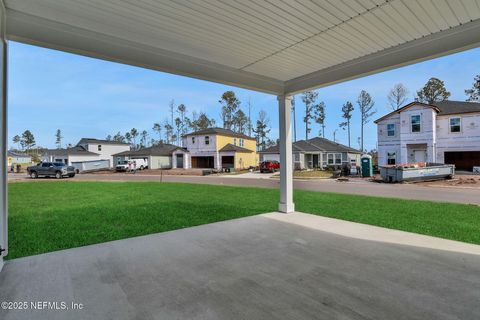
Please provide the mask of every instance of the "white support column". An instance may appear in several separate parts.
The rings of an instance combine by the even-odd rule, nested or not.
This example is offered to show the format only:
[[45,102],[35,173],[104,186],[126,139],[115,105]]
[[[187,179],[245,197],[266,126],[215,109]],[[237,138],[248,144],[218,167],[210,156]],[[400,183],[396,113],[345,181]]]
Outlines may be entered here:
[[8,135],[7,126],[7,46],[5,31],[5,8],[2,1],[0,1],[0,127],[0,207],[0,272],[3,266],[3,257],[8,254],[8,238],[7,215],[7,167],[7,137]]
[[291,105],[292,97],[290,96],[280,95],[282,96],[278,96],[279,106],[279,117],[280,159],[280,195],[279,212],[288,213],[294,212],[293,193],[293,170],[292,137],[291,114]]

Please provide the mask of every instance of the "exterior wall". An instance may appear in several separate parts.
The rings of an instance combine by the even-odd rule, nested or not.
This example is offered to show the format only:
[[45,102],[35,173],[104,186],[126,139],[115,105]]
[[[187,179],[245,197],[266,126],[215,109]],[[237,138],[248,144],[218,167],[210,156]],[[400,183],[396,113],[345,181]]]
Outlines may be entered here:
[[259,163],[259,158],[257,154],[253,152],[254,153],[246,153],[236,152],[235,155],[235,168],[238,169],[245,169],[251,167],[256,167]]
[[[425,149],[426,155],[426,161],[431,162],[444,163],[444,153],[450,151],[480,151],[480,113],[438,116],[434,110],[430,108],[422,106],[414,106],[402,112],[394,115],[377,123],[378,149],[379,165],[387,165],[387,153],[396,152],[396,163],[407,163],[415,160],[415,151],[421,152]],[[421,124],[422,128],[420,133],[412,133],[411,129],[410,116],[418,113],[421,117]],[[461,117],[461,131],[457,133],[450,132],[450,118]],[[395,123],[396,127],[400,127],[399,133],[397,128],[394,137],[387,137],[387,123]]]
[[[72,165],[72,162],[82,162],[86,161],[103,160],[109,160],[109,163],[111,167],[113,162],[108,159],[101,159],[100,157],[96,156],[89,156],[75,155],[72,155],[68,156],[68,165]],[[59,158],[54,156],[53,158]]]
[[13,164],[27,164],[32,163],[32,158],[30,157],[12,157],[8,156],[7,161],[7,165],[10,166]]
[[[112,144],[98,143],[92,144],[94,143],[91,143],[87,144],[81,145],[89,151],[92,152],[96,153],[100,155],[99,158],[100,159],[110,160],[110,165],[116,164],[116,159],[115,162],[112,155],[115,154],[130,150],[130,146],[128,145]],[[97,150],[99,145],[101,145],[101,151]]]
[[[214,152],[218,150],[216,147],[216,135],[212,134],[213,135],[201,135],[184,137],[183,140],[183,146],[187,148],[187,149],[190,153],[194,153],[200,156],[204,153],[209,153]],[[207,146],[205,143],[205,136],[209,136],[209,140],[210,142]],[[194,137],[196,142],[192,142],[192,137]]]
[[[444,153],[448,151],[454,152],[459,151],[480,151],[480,113],[472,113],[470,114],[453,115],[443,116],[438,116],[436,129],[437,133],[437,137],[436,156],[437,162],[442,163],[444,162]],[[449,122],[451,118],[455,117],[461,117],[461,131],[458,133],[454,133],[450,132]]]
[[[388,118],[382,120],[377,123],[378,151],[378,159],[379,165],[387,165],[387,153],[396,153],[396,164],[411,162],[412,158],[412,151],[421,148],[425,148],[427,162],[436,162],[436,156],[435,150],[436,146],[436,112],[433,108],[418,105],[414,105],[398,114],[394,114]],[[420,114],[421,131],[417,133],[411,131],[411,116]],[[395,124],[395,135],[390,138],[387,134],[387,124]]]
[[148,164],[150,169],[161,169],[172,168],[172,157],[170,156],[150,156],[148,162],[149,160]]
[[[240,138],[230,137],[232,136],[227,136],[217,135],[216,138],[216,144],[217,150],[219,150],[229,143],[235,145],[240,146],[240,141],[239,143]],[[243,148],[256,152],[256,143],[255,139],[244,139],[243,138],[244,142]]]

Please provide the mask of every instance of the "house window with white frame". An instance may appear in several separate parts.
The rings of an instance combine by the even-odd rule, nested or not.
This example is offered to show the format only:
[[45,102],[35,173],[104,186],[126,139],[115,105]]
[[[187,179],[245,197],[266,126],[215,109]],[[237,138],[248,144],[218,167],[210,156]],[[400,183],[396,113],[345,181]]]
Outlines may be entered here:
[[411,131],[412,133],[416,133],[421,132],[421,116],[419,115],[412,115],[411,118]]
[[233,143],[236,147],[237,143],[237,139],[235,137],[233,141],[235,143]]
[[205,145],[209,145],[210,143],[210,137],[209,136],[205,136],[204,143],[205,141]]
[[396,163],[396,153],[394,152],[388,152],[387,155],[387,164],[390,165],[395,165]]
[[453,133],[457,133],[461,132],[461,119],[460,117],[456,117],[454,118],[450,118],[449,121],[450,132]]
[[328,154],[327,155],[327,164],[332,165],[330,164],[334,164],[334,154],[330,153]]
[[391,123],[393,124],[387,124],[387,135],[388,137],[392,137],[395,136],[395,124]]
[[337,153],[336,155],[335,153],[335,164],[342,164],[342,155],[341,153]]
[[300,154],[298,153],[294,153],[294,161],[299,162],[300,160]]
[[239,141],[239,145],[240,147],[244,147],[244,139],[240,138]]
[[195,144],[195,137],[192,137],[191,140],[192,144]]

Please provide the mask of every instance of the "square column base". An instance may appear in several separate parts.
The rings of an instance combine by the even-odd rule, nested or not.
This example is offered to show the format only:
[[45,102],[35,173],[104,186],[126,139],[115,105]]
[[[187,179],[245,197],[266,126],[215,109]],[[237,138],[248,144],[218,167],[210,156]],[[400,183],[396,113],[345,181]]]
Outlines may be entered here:
[[295,211],[295,207],[294,203],[279,203],[279,212],[286,213],[293,213]]

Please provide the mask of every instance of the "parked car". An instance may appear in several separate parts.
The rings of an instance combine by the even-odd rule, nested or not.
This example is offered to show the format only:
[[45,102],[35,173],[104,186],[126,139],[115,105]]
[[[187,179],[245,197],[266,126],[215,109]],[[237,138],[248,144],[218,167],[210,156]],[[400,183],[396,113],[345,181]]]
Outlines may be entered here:
[[261,173],[268,172],[272,172],[272,173],[279,170],[280,168],[280,164],[278,161],[272,160],[267,160],[269,161],[265,161],[261,162],[260,167],[260,171]]
[[31,166],[26,169],[31,178],[34,179],[38,178],[40,176],[50,177],[51,176],[60,179],[64,177],[75,177],[75,168],[66,164],[59,162],[41,162],[35,166]]
[[124,171],[128,171],[143,170],[148,168],[148,162],[144,159],[131,159],[133,160],[129,160],[119,161],[116,167],[115,168],[117,172]]

